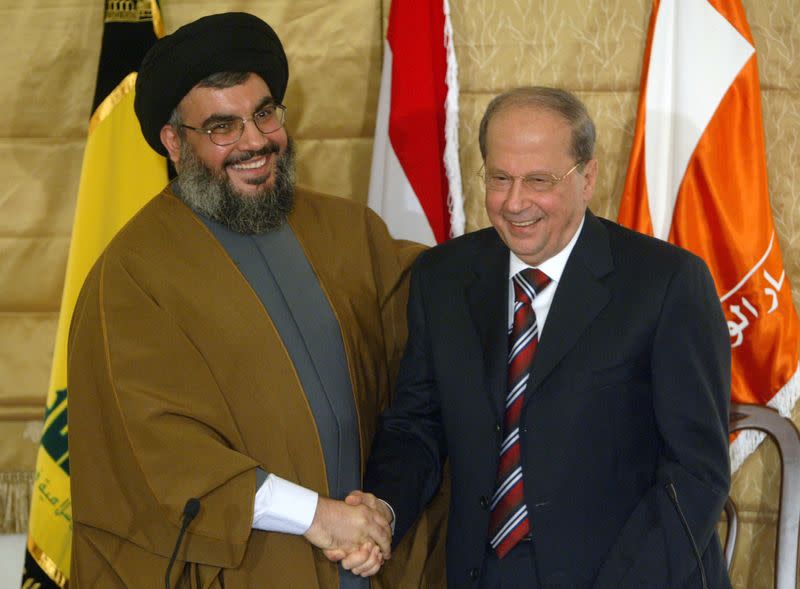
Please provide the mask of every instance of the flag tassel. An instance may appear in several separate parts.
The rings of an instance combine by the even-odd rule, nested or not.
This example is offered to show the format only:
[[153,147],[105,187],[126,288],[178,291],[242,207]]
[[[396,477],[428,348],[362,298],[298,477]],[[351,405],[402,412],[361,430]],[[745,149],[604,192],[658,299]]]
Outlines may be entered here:
[[[735,472],[750,454],[755,451],[767,435],[758,430],[748,429],[740,431],[730,448],[731,471]],[[791,419],[792,408],[800,397],[800,364],[793,375],[766,405],[775,409],[783,416]]]
[[447,66],[445,78],[448,89],[445,104],[445,139],[444,162],[449,184],[448,207],[450,215],[450,237],[456,237],[464,234],[465,228],[465,221],[464,204],[460,171],[459,150],[459,90],[457,62],[454,49],[452,24],[450,18],[450,9],[448,0],[443,0],[445,19],[445,26],[444,35],[447,58]]

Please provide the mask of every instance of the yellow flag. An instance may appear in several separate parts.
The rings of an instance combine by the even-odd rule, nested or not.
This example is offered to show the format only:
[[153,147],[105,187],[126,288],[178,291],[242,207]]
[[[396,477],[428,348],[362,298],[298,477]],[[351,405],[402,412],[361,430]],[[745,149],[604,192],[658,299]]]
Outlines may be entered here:
[[164,32],[157,0],[134,0],[127,2],[106,0],[103,39],[93,108],[83,162],[58,326],[43,429],[31,499],[30,521],[22,589],[68,587],[71,552],[72,520],[69,481],[69,454],[67,440],[67,337],[75,303],[87,273],[113,236],[149,199],[163,188],[167,181],[167,162],[149,147],[142,135],[133,108],[136,73],[144,54]]

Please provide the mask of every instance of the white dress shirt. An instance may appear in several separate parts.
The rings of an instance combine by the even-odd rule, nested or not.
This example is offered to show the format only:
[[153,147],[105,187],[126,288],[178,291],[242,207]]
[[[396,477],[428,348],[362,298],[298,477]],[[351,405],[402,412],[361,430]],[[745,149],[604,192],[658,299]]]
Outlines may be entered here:
[[318,500],[318,494],[306,488],[281,478],[273,474],[269,474],[264,482],[258,489],[255,496],[253,522],[252,527],[256,529],[300,535],[306,532],[312,523]]
[[[569,257],[583,228],[584,220],[582,220],[573,237],[561,251],[536,267],[547,275],[552,281],[531,301],[535,313],[538,330],[540,337],[543,332],[545,323],[557,288]],[[510,251],[508,290],[508,325],[509,331],[513,324],[514,294],[513,276],[525,269],[531,267]]]
[[[318,494],[306,488],[281,478],[273,474],[269,474],[265,481],[257,491],[255,497],[254,514],[252,527],[256,529],[300,535],[305,533],[312,523],[318,501]],[[391,529],[393,534],[395,527],[394,509],[379,497],[379,501],[388,507],[392,516]]]

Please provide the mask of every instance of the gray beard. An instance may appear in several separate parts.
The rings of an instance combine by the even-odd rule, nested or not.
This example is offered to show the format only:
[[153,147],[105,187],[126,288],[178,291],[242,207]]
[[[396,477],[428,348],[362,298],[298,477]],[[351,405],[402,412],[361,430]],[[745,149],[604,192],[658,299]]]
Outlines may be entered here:
[[[191,208],[198,213],[220,223],[234,232],[242,234],[260,234],[279,227],[284,224],[294,205],[295,163],[293,140],[289,138],[285,152],[277,160],[274,185],[270,188],[264,188],[251,195],[242,193],[234,187],[224,171],[216,172],[205,165],[195,153],[186,141],[181,142],[180,158],[178,164],[179,172],[176,180],[178,196]],[[279,148],[271,143],[261,150],[243,154],[242,159],[277,153]]]

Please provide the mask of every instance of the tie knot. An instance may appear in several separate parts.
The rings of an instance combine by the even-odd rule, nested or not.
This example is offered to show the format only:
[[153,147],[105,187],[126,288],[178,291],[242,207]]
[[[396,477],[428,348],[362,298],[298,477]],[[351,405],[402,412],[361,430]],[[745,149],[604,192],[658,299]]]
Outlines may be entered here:
[[531,268],[527,268],[519,272],[513,277],[515,296],[516,300],[530,301],[549,284],[551,280],[545,273],[538,269]]

